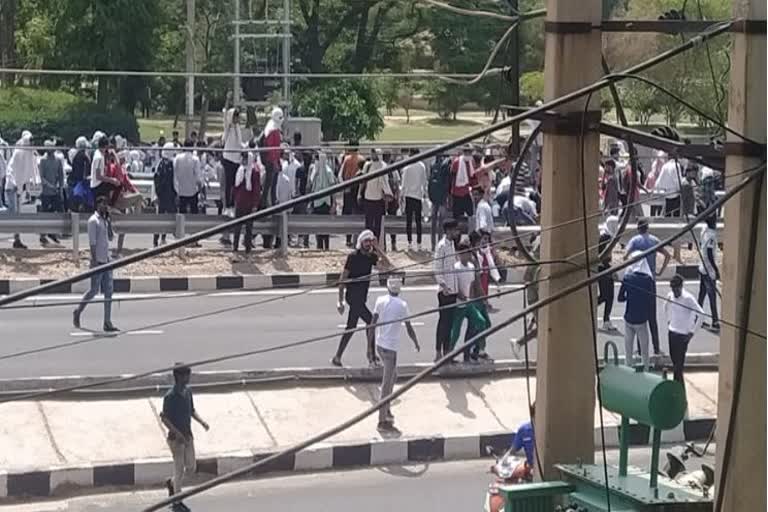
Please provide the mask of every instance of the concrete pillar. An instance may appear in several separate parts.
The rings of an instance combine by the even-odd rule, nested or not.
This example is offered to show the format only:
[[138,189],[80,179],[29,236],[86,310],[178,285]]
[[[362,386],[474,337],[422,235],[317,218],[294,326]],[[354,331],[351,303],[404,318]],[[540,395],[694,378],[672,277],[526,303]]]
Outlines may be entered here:
[[[536,411],[535,430],[542,467],[547,478],[558,477],[553,464],[560,463],[591,462],[594,458],[595,372],[587,289],[542,308],[539,316]],[[601,32],[593,26],[599,26],[601,18],[601,0],[547,0],[546,5],[545,100],[550,100],[595,81],[601,77]],[[543,207],[540,224],[549,226],[582,216],[582,181],[579,163],[582,157],[580,131],[585,98],[555,109],[565,117],[558,123],[544,122],[542,169],[542,187]],[[547,260],[568,258],[584,249],[583,225],[574,222],[562,228],[543,232],[540,259]],[[587,205],[587,212],[598,208],[597,181],[599,150],[599,134],[589,130],[585,137],[584,155]],[[566,286],[585,278],[586,270],[540,284],[540,297],[548,297]],[[570,266],[544,265],[541,271],[541,277],[574,269]],[[590,103],[590,117],[599,120],[599,98],[595,95]],[[589,228],[590,247],[597,244],[597,223],[592,219]]]
[[[744,341],[741,330],[723,324],[721,329],[717,429],[717,464],[716,485],[727,467],[725,486],[716,489],[723,501],[721,511],[766,510],[766,432],[766,341],[748,333]],[[721,272],[723,281],[722,319],[739,325],[748,317],[747,326],[751,331],[766,334],[766,201],[765,180],[751,185],[733,198],[725,206],[724,254]],[[766,141],[766,37],[765,33],[766,7],[765,0],[734,0],[733,18],[756,21],[762,19],[762,34],[734,30],[731,59],[728,126],[763,145]],[[742,145],[727,146],[726,176],[740,173],[759,164],[765,158],[744,154]],[[726,454],[726,442],[729,432],[729,422],[736,388],[740,388],[735,420],[732,425],[730,453]],[[753,238],[753,216],[759,214],[756,239]],[[728,135],[728,143],[741,143],[739,137]],[[736,177],[725,182],[731,186],[741,179]],[[750,277],[750,263],[754,261],[754,271]],[[739,370],[739,360],[743,355],[743,366]],[[747,31],[753,25],[746,22]]]

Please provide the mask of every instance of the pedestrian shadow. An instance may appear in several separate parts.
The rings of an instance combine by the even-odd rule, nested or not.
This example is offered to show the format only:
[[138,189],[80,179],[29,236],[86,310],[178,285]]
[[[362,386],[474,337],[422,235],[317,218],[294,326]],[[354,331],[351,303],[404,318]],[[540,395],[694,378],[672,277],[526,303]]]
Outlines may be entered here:
[[451,379],[441,381],[440,385],[446,395],[448,402],[447,408],[451,411],[458,413],[467,418],[472,419],[476,419],[476,414],[469,409],[466,393],[467,389],[464,383],[466,381],[457,379],[455,380]]
[[365,383],[361,383],[357,384],[347,384],[342,388],[360,401],[372,405],[378,402],[378,388],[373,388],[373,386]]
[[377,467],[377,471],[393,476],[409,478],[417,478],[423,475],[430,469],[430,463],[423,463],[419,467],[411,469],[411,466],[399,465],[383,466]]

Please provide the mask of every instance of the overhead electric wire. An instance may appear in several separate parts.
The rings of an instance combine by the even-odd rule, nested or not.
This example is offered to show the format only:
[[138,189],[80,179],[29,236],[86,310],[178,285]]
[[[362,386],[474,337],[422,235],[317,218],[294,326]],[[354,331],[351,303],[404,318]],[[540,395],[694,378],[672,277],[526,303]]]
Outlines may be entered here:
[[727,201],[764,173],[757,173],[746,178],[696,217],[686,228],[676,233],[614,267],[598,273],[576,283],[565,287],[554,294],[538,301],[503,321],[477,334],[410,379],[389,395],[347,420],[286,449],[236,470],[217,477],[192,488],[162,500],[143,509],[143,512],[152,512],[215,487],[251,472],[282,457],[294,454],[312,445],[325,440],[353,426],[404,394],[420,382],[477,342],[481,339],[500,331],[529,314],[541,308],[596,282],[600,279],[629,266],[677,240],[691,227],[705,218]]
[[[320,191],[314,192],[224,223],[218,226],[204,230],[166,245],[146,250],[133,255],[92,268],[79,274],[14,293],[0,299],[0,307],[41,292],[79,281],[108,270],[113,270],[147,258],[168,252],[229,230],[239,225],[273,215],[291,209],[298,204],[325,197],[361,183],[387,175],[391,172],[430,157],[435,156],[496,131],[513,125],[536,114],[541,113],[608,86],[609,82],[624,79],[620,76],[609,76],[575,91],[566,94],[518,115],[512,116],[501,122],[478,130],[447,143],[387,166],[379,170],[356,177]],[[724,33],[729,30],[733,22],[729,21],[718,25],[698,35],[687,42],[648,59],[624,71],[630,75],[644,70],[686,51],[706,40]]]
[[[463,80],[446,77],[440,79],[448,83],[462,85],[466,86],[473,85],[481,81],[489,72],[491,66],[496,56],[504,44],[518,27],[518,23],[516,21],[508,28],[496,44],[493,49],[481,72],[471,79],[467,80]],[[496,72],[501,73],[503,72],[503,68],[499,69],[497,67]]]
[[[601,439],[601,448],[603,459],[604,485],[607,512],[611,512],[611,491],[609,481],[605,434],[605,426],[603,410],[603,406],[597,337],[596,316],[596,306],[594,298],[593,287],[588,284],[587,289],[588,295],[591,333],[595,374],[597,383],[596,394],[598,404],[599,420]],[[584,248],[585,267],[587,278],[591,277],[591,267],[589,235],[589,225],[587,221],[587,185],[585,165],[586,126],[588,111],[593,94],[591,91],[586,98],[581,122],[579,142],[580,146],[580,153],[579,164],[581,180],[581,198],[583,236]],[[636,169],[631,169],[634,176],[630,183],[633,184],[636,179]],[[627,211],[624,226],[629,216],[628,209]],[[631,356],[627,354],[627,359]]]

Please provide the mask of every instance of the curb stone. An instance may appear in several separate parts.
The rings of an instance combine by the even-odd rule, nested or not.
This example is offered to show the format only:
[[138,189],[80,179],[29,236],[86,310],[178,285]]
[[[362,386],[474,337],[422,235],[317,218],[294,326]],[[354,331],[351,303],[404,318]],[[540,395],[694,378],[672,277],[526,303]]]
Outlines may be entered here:
[[[398,464],[479,458],[487,457],[485,448],[490,447],[497,452],[504,452],[512,443],[516,432],[494,432],[486,434],[444,437],[440,436],[399,439],[389,439],[347,444],[318,444],[300,452],[282,457],[257,470],[248,476],[262,475],[267,473],[318,470],[332,470],[388,464]],[[172,473],[172,460],[168,457],[161,457],[82,466],[56,466],[33,471],[8,473],[0,471],[0,498],[45,497],[64,494],[75,489],[96,489],[109,486],[132,487],[161,486],[165,478]],[[248,465],[273,454],[246,450],[197,459],[197,472],[208,479]],[[664,433],[663,443],[680,443],[706,440],[715,424],[715,418],[703,418],[685,421],[678,428]],[[628,435],[630,446],[644,446],[649,444],[650,430],[646,425],[630,424]],[[605,429],[606,447],[614,448],[618,446],[620,426],[610,426]],[[601,433],[598,427],[594,432],[596,447],[600,445]]]
[[[172,276],[167,277],[147,276],[137,276],[114,279],[114,293],[140,292],[144,293],[161,292],[211,291],[293,288],[326,284],[332,286],[338,281],[341,273],[290,273],[274,274],[214,275]],[[6,295],[54,281],[50,279],[28,278],[0,279],[0,295]],[[435,285],[433,274],[430,270],[414,270],[395,273],[404,276],[405,285]],[[698,267],[694,265],[678,265],[669,267],[659,279],[668,280],[677,272],[687,279],[698,279]],[[56,287],[44,293],[48,294],[84,293],[90,284],[85,280],[76,283]],[[514,285],[523,284],[524,269],[508,269],[505,283]],[[373,279],[378,281],[380,286],[386,286],[387,274],[375,274]]]
[[[290,368],[266,370],[195,371],[195,381],[189,386],[197,392],[219,391],[223,388],[235,388],[265,386],[295,386],[345,382],[372,382],[381,380],[381,369],[371,369],[366,367],[348,368],[325,367],[321,368]],[[130,375],[98,376],[52,376],[14,379],[0,379],[0,396],[9,397],[20,394],[91,384],[100,381],[122,378]],[[165,391],[173,385],[171,373],[167,372],[143,377],[134,381],[119,383],[62,395],[68,397],[96,396],[103,398],[111,394],[116,395],[127,393],[154,395]],[[525,362],[517,359],[497,360],[490,364],[445,367],[434,374],[433,378],[450,379],[483,377],[496,378],[525,375]],[[718,371],[719,353],[691,353],[686,356],[686,367],[688,371]],[[398,366],[398,380],[407,379],[429,367],[431,363],[419,363]],[[665,356],[661,362],[663,367],[671,367],[670,357]],[[530,360],[529,367],[532,372],[536,370],[536,360]],[[618,360],[623,363],[622,355]]]

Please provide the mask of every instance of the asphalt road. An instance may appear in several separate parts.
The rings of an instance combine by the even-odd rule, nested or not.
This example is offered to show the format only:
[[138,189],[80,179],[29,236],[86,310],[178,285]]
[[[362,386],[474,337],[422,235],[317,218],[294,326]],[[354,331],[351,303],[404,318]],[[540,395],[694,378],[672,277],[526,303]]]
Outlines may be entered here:
[[[30,309],[0,310],[0,332],[6,333],[0,340],[0,378],[75,375],[110,375],[140,372],[166,366],[177,361],[189,361],[277,345],[344,330],[345,319],[336,312],[336,290],[324,290],[219,314],[160,326],[165,322],[283,296],[296,290],[269,290],[256,292],[221,292],[203,297],[156,294],[156,299],[115,304],[113,308],[113,322],[124,330],[141,330],[115,337],[93,340],[93,333],[72,328],[72,305]],[[259,369],[327,366],[338,342],[338,337],[312,344],[208,365],[204,369]],[[400,363],[427,362],[434,358],[434,338],[437,314],[412,320],[422,344],[422,352],[417,354],[405,339],[400,351]],[[488,353],[496,359],[513,359],[509,341],[522,335],[522,323],[518,322],[489,338]],[[403,296],[409,303],[412,314],[437,307],[434,287],[404,287]],[[354,334],[343,360],[347,366],[366,365],[364,332]],[[499,321],[522,309],[522,294],[517,292],[492,301],[502,311],[490,317],[492,321]],[[719,338],[702,329],[693,339],[688,352],[719,352]],[[82,321],[85,328],[101,328],[102,308],[99,303],[86,308]],[[55,345],[72,343],[78,345],[3,360],[9,354]],[[74,294],[26,300],[25,305],[79,300]],[[663,301],[659,300],[659,320],[662,351],[667,351],[666,330],[663,318]],[[614,323],[622,329],[623,304],[616,304],[613,311]],[[624,337],[598,334],[599,347],[608,339],[616,340],[621,351]],[[373,288],[369,297],[369,306],[385,290]],[[536,341],[530,343],[530,356],[536,358]],[[667,294],[668,288],[660,285],[658,294]]]
[[[482,510],[487,487],[491,480],[488,470],[491,459],[370,468],[347,471],[289,475],[225,484],[198,497],[189,498],[185,503],[194,511],[251,512],[255,510],[279,510],[283,512],[305,512],[311,510],[323,510],[344,512],[363,511],[369,512],[412,511],[466,512]],[[0,506],[0,512],[96,512],[100,511],[121,512],[135,512],[165,497],[162,491],[139,492],[99,495],[22,505]],[[650,457],[650,448],[635,448],[630,451],[630,464],[647,468]],[[689,461],[688,470],[696,470],[702,462],[714,465],[714,455]],[[618,464],[618,451],[610,450],[607,457],[609,464]]]

